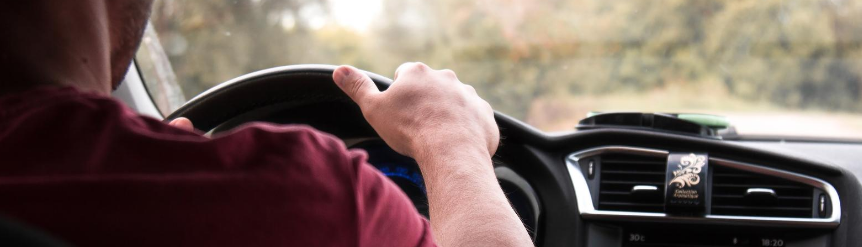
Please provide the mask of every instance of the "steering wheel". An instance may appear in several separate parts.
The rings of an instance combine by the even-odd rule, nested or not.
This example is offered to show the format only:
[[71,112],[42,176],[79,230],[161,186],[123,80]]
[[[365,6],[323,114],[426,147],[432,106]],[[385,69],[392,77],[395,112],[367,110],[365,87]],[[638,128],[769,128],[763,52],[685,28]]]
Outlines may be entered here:
[[[185,117],[191,120],[195,128],[204,132],[215,133],[231,129],[244,123],[252,121],[263,121],[284,124],[305,124],[343,139],[352,138],[365,138],[378,135],[364,118],[359,107],[332,81],[332,75],[337,66],[327,65],[293,65],[273,68],[250,73],[225,82],[206,91],[189,101],[165,119],[169,120]],[[495,118],[502,129],[520,129],[524,133],[539,132],[495,111]],[[364,71],[381,91],[387,89],[392,83],[391,79],[372,73]],[[534,199],[529,199],[532,212],[538,212],[538,202]],[[534,213],[530,219],[534,228],[538,221],[538,213]],[[510,134],[508,136],[517,138],[518,136]]]
[[[338,66],[326,65],[292,65],[263,70],[244,75],[215,86],[192,99],[166,118],[170,120],[180,117],[186,117],[194,123],[195,128],[202,131],[215,133],[233,128],[245,122],[261,120],[280,123],[295,123],[312,125],[318,129],[341,137],[375,133],[365,121],[357,105],[335,85],[332,79],[332,73]],[[369,72],[365,72],[374,82],[380,90],[385,90],[392,83],[391,79]]]

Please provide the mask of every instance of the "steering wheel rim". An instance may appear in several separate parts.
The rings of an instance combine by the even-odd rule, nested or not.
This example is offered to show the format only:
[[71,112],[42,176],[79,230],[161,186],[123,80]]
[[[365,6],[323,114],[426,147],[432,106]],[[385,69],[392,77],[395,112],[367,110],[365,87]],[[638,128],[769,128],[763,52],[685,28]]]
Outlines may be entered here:
[[[222,83],[200,94],[187,102],[178,109],[166,117],[167,121],[181,117],[186,117],[194,123],[196,129],[206,132],[212,131],[224,123],[241,115],[267,108],[272,105],[281,104],[303,105],[327,102],[342,102],[356,105],[337,87],[332,79],[332,73],[338,67],[333,65],[309,64],[305,65],[294,65],[277,67],[249,73]],[[391,79],[367,71],[363,71],[371,78],[380,90],[385,90],[392,83]]]
[[[167,117],[167,121],[181,117],[189,118],[198,130],[215,133],[233,128],[248,121],[263,120],[273,120],[272,116],[291,115],[290,122],[272,121],[278,123],[293,123],[306,124],[339,137],[366,137],[377,134],[364,119],[359,108],[332,80],[332,75],[337,65],[296,65],[277,67],[249,73],[222,83],[196,96]],[[394,82],[389,78],[365,71],[361,71],[367,74],[381,91],[385,90]],[[495,111],[496,122],[504,124],[501,130],[518,121]],[[538,227],[540,207],[535,198],[531,203],[533,215],[530,219],[534,226]],[[302,114],[323,120],[312,123],[311,119],[297,119]],[[535,130],[526,125],[518,124],[527,132]],[[534,235],[533,240],[539,237]]]

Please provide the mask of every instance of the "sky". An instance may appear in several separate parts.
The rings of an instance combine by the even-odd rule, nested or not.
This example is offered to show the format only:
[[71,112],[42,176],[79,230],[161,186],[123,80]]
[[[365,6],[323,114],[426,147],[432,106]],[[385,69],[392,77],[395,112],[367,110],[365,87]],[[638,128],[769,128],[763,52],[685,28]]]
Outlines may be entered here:
[[335,21],[338,25],[359,31],[366,31],[369,27],[376,16],[379,16],[382,9],[382,0],[331,0],[330,11]]

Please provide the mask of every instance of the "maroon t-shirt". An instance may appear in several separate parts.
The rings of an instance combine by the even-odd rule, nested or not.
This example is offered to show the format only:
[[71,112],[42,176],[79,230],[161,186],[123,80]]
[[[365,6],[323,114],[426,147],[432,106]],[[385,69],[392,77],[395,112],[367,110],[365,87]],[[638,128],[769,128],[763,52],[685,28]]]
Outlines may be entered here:
[[339,139],[304,126],[284,126],[259,123],[247,124],[230,132],[210,138],[169,126],[158,120],[138,115],[115,100],[66,88],[45,87],[0,98],[0,214],[27,223],[76,246],[434,246],[429,225],[398,187],[366,162],[366,153],[354,150],[348,151]]

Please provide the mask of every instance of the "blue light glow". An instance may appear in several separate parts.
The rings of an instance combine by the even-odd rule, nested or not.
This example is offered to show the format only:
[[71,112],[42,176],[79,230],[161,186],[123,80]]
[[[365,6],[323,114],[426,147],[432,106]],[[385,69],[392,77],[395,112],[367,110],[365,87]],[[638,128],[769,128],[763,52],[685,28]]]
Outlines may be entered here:
[[382,173],[388,177],[397,177],[405,179],[409,181],[415,185],[420,188],[423,193],[427,193],[424,184],[424,180],[421,175],[419,171],[414,169],[410,169],[400,164],[384,163],[379,165],[378,169]]

